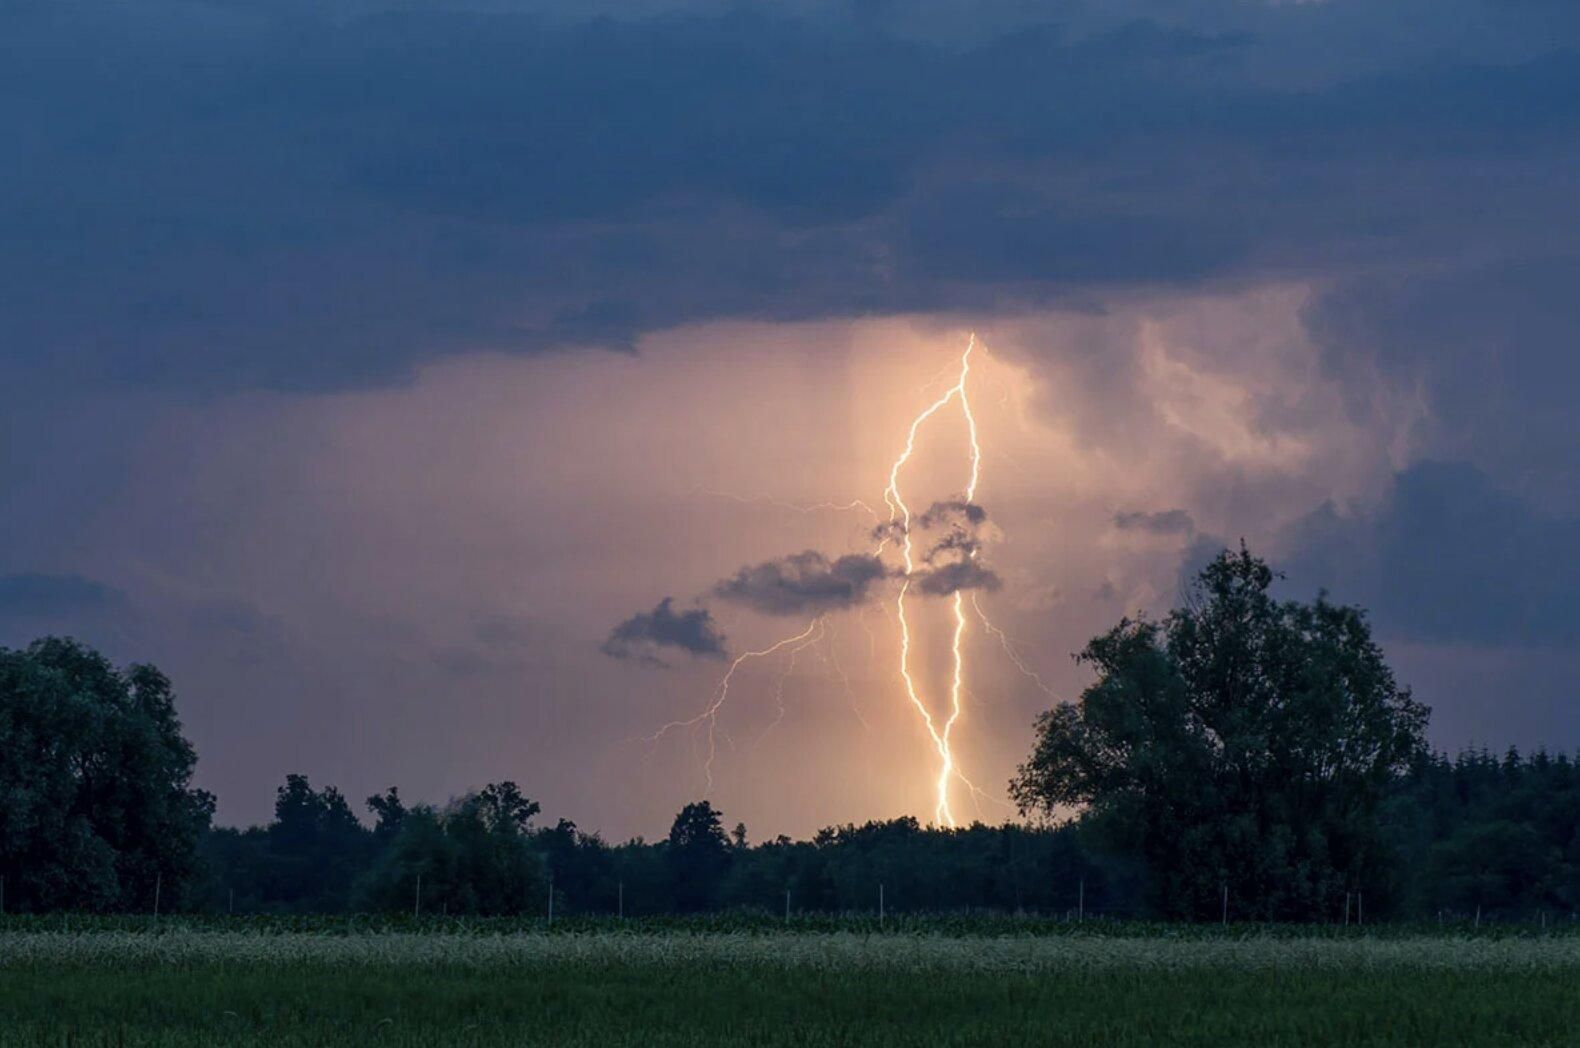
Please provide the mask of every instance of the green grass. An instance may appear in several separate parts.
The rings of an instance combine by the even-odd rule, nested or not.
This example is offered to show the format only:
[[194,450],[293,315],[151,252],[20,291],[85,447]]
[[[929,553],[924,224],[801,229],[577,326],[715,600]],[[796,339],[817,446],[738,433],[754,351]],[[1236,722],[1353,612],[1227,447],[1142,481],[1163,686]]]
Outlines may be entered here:
[[1313,938],[1412,938],[1449,936],[1482,938],[1580,936],[1580,920],[1567,916],[1547,922],[1474,922],[1468,919],[1359,925],[1181,923],[1092,917],[1080,922],[1067,917],[990,911],[951,913],[892,913],[880,922],[875,913],[797,913],[790,919],[758,911],[730,911],[688,916],[643,916],[620,919],[610,915],[560,915],[550,927],[544,916],[487,917],[392,914],[213,915],[183,914],[161,916],[114,914],[0,914],[0,932],[119,931],[150,933],[187,930],[344,935],[391,932],[502,934],[524,932],[570,934],[613,931],[691,934],[813,932],[851,932],[900,935],[931,934],[966,937],[1014,935],[1184,939],[1240,938],[1249,935],[1307,940]]
[[1280,937],[960,937],[935,934],[587,932],[559,935],[402,933],[321,935],[185,929],[156,934],[128,931],[0,931],[0,1044],[51,1045],[750,1045],[1559,1045],[1580,1044],[1580,938],[1561,937],[1335,939]]

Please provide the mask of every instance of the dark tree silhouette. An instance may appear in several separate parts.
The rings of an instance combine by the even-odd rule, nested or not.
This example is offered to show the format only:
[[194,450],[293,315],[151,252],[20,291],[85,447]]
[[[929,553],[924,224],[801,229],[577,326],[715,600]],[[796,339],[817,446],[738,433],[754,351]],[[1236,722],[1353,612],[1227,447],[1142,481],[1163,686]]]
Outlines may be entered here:
[[667,840],[666,860],[670,874],[675,907],[685,913],[711,908],[716,899],[720,885],[731,864],[731,842],[722,827],[721,816],[707,800],[686,805],[676,816]]
[[391,786],[384,793],[368,797],[365,803],[366,808],[376,818],[373,832],[375,839],[380,845],[387,844],[399,831],[407,812],[396,787]]
[[488,785],[459,799],[442,812],[426,805],[403,810],[398,829],[371,865],[358,891],[359,909],[410,911],[419,904],[424,911],[457,914],[538,914],[546,903],[546,872],[543,857],[533,844],[529,821],[541,808],[523,795],[512,781]]
[[556,912],[639,915],[729,908],[781,913],[787,889],[797,911],[874,912],[880,885],[890,912],[990,909],[1061,914],[1218,917],[1227,884],[1231,917],[1341,918],[1343,892],[1364,891],[1366,915],[1531,920],[1580,912],[1580,763],[1565,754],[1422,754],[1419,734],[1427,712],[1394,684],[1357,611],[1328,604],[1279,604],[1267,596],[1273,573],[1242,550],[1210,565],[1184,608],[1161,623],[1125,622],[1086,648],[1099,679],[1075,707],[1043,716],[1035,751],[1013,786],[1026,811],[1085,815],[1053,824],[925,828],[914,817],[830,827],[800,842],[782,836],[753,846],[706,802],[685,806],[665,840],[610,845],[566,819],[534,830],[538,806],[512,782],[492,783],[441,808],[406,804],[393,787],[367,800],[373,830],[357,822],[340,792],[293,774],[277,792],[273,821],[250,829],[206,828],[213,800],[188,786],[193,756],[176,723],[169,682],[149,667],[118,671],[80,644],[50,640],[0,654],[0,862],[8,910],[148,910],[157,883],[163,908],[247,912],[411,911],[420,896],[423,913],[543,915],[552,870]]
[[340,911],[349,908],[353,884],[371,852],[368,832],[359,822],[341,793],[334,786],[315,791],[306,776],[293,774],[276,791],[275,819],[266,830],[267,854],[267,878],[263,886],[263,898],[270,902],[321,912]]
[[153,666],[136,665],[119,672],[100,654],[70,639],[44,638],[19,651],[0,648],[0,876],[5,877],[7,909],[17,911],[67,908],[141,910],[151,909],[157,891],[164,909],[179,907],[195,871],[198,840],[207,829],[213,809],[213,797],[189,786],[196,759],[176,716],[170,681]]
[[1226,887],[1231,915],[1246,918],[1310,919],[1337,915],[1346,891],[1371,889],[1378,904],[1391,882],[1378,812],[1393,780],[1423,753],[1427,709],[1396,684],[1360,610],[1331,604],[1322,595],[1312,604],[1276,602],[1268,593],[1274,572],[1244,549],[1224,552],[1201,573],[1185,605],[1160,622],[1126,620],[1091,642],[1080,656],[1099,676],[1074,705],[1058,707],[1038,719],[1035,749],[1010,786],[1023,812],[1060,813],[1078,805],[1116,848],[1145,860],[1159,910],[1172,917],[1218,917]]

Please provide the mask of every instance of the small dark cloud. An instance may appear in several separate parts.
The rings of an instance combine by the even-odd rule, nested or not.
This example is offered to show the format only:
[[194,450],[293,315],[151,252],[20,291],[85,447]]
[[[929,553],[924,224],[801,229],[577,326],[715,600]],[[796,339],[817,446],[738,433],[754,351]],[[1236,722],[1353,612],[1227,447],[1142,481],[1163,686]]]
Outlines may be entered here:
[[961,530],[952,530],[928,546],[922,556],[923,563],[934,564],[941,560],[968,559],[974,557],[981,547],[981,542],[974,534]]
[[[979,563],[976,559],[982,548],[981,528],[987,523],[987,512],[981,505],[962,499],[936,501],[924,512],[911,518],[909,533],[914,541],[919,533],[926,533],[926,541],[915,543],[921,548],[917,558],[923,566],[911,572],[909,577],[916,591],[927,596],[943,596],[967,589],[997,590],[1003,582],[995,572]],[[907,537],[907,529],[896,521],[877,526],[872,533],[875,539],[902,541]]]
[[70,574],[63,575],[27,572],[0,576],[0,616],[19,618],[52,618],[101,611],[120,603],[124,596],[118,590],[86,577]]
[[[943,532],[929,542],[921,558],[924,563],[934,568],[944,564],[964,563],[973,560],[982,548],[981,530],[987,519],[986,510],[979,505],[964,500],[936,501],[915,523],[924,531]],[[951,592],[959,588],[973,588],[965,586],[956,586],[943,592]]]
[[987,516],[985,508],[978,504],[963,500],[935,501],[925,513],[916,518],[915,526],[926,529],[943,525],[958,524],[975,527],[985,523]]
[[1188,511],[1179,508],[1156,512],[1134,511],[1116,513],[1113,519],[1114,526],[1120,531],[1137,531],[1158,535],[1192,535],[1195,529],[1194,521]]
[[718,629],[708,609],[698,608],[677,613],[673,608],[673,598],[665,597],[651,612],[636,614],[615,627],[600,649],[605,654],[618,659],[630,659],[657,666],[668,665],[658,655],[664,649],[676,649],[696,657],[721,658],[725,655],[725,638]]
[[973,560],[960,560],[911,575],[914,585],[921,593],[931,596],[946,596],[963,590],[977,590],[996,591],[1002,587],[1002,579],[992,570]]
[[987,514],[983,506],[963,500],[935,501],[926,511],[911,518],[909,528],[901,521],[888,521],[875,526],[870,533],[874,540],[903,541],[908,531],[912,533],[948,529],[947,534],[930,545],[929,549],[935,552],[950,548],[960,548],[962,544],[961,536],[974,536],[978,528],[986,522]]
[[743,604],[766,614],[779,615],[828,612],[857,606],[868,599],[874,585],[890,574],[877,556],[852,553],[831,561],[821,552],[808,550],[782,558],[744,567],[733,576],[718,583],[711,592],[720,599]]

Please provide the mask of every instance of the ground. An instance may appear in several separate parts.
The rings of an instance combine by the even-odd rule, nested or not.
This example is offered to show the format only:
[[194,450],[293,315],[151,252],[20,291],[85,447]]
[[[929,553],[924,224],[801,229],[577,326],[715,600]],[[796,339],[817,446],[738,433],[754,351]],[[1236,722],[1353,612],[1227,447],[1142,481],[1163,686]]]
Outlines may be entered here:
[[252,922],[118,926],[37,921],[0,930],[0,1044],[109,1045],[836,1045],[1580,1045],[1580,936],[1548,933],[1146,928],[971,930],[970,922],[856,929],[629,925],[555,929],[454,924],[411,930],[332,923],[320,928]]

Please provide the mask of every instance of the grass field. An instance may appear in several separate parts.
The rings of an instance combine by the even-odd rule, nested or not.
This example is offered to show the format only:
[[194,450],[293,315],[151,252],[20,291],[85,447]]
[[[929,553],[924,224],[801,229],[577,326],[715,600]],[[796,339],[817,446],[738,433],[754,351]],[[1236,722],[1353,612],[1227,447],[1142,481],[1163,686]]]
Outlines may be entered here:
[[302,931],[266,921],[142,925],[100,920],[74,929],[57,919],[0,924],[0,1044],[145,1045],[852,1045],[1580,1045],[1580,936],[1504,932],[1484,935],[1240,929],[1219,930],[1089,926],[1052,933],[971,933],[969,922],[953,930],[785,929],[762,924],[725,932],[697,924],[561,927],[551,934],[456,922],[417,930],[369,931],[345,920]]

